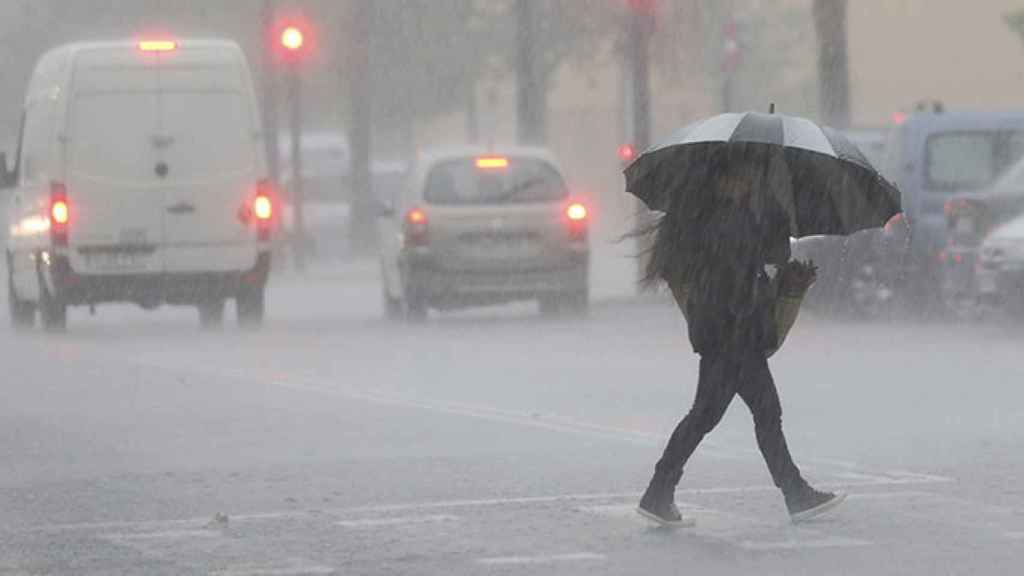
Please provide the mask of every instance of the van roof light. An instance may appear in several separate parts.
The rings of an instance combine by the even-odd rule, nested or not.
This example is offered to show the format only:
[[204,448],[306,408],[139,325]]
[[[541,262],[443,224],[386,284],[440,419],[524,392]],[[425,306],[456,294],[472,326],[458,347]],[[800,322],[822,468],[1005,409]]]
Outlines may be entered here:
[[139,49],[144,52],[167,52],[176,50],[177,46],[176,42],[172,40],[141,40],[138,45]]

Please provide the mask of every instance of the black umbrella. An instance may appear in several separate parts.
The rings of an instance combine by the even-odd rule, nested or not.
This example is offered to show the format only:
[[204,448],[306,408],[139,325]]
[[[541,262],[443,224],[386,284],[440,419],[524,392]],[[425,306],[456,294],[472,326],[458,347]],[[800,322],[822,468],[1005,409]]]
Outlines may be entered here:
[[748,112],[722,114],[688,125],[645,152],[625,169],[626,190],[640,198],[650,209],[662,212],[692,211],[706,200],[706,195],[722,172],[732,169],[732,162],[754,163],[764,170],[760,191],[775,198],[789,215],[792,236],[827,235],[848,235],[860,230],[882,226],[901,210],[898,190],[875,170],[855,145],[838,132],[803,118],[782,115]]

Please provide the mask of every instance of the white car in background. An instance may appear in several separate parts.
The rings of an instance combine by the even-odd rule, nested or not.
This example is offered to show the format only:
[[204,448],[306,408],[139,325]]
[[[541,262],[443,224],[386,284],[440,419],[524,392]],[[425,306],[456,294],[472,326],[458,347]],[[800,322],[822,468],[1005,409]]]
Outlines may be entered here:
[[977,293],[981,301],[1009,311],[1024,312],[1024,216],[1020,216],[997,227],[985,238],[978,251],[977,264],[975,270],[975,281]]
[[407,184],[396,195],[378,222],[383,298],[388,316],[422,320],[430,309],[445,310],[525,300],[537,300],[543,314],[585,314],[589,300],[589,216],[586,200],[572,193],[554,159],[545,150],[514,148],[493,150],[463,149],[436,152],[422,157]]
[[[322,260],[336,260],[350,256],[351,210],[353,195],[351,184],[351,154],[347,135],[337,131],[313,131],[302,134],[301,144],[304,204],[303,215],[308,256]],[[283,135],[279,141],[281,162],[280,173],[284,202],[282,223],[285,233],[295,243],[295,206],[292,188],[291,142],[289,137]],[[399,161],[374,160],[371,166],[371,186],[378,203],[392,195],[394,189],[401,186],[406,172],[406,163]]]

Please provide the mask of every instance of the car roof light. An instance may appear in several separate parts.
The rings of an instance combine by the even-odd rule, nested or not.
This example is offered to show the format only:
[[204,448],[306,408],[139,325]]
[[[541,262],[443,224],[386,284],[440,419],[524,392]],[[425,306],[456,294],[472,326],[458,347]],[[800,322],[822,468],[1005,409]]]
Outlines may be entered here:
[[493,157],[480,157],[476,159],[476,167],[479,169],[503,169],[508,167],[509,163],[508,158],[495,156]]

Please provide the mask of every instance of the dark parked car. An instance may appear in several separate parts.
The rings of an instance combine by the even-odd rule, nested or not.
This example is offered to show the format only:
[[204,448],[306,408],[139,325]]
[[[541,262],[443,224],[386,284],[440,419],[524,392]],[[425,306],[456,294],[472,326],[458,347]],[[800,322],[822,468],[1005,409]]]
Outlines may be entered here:
[[1024,302],[1018,297],[1024,288],[1024,280],[1018,272],[1024,269],[1024,236],[1020,233],[1024,227],[1024,159],[1009,169],[992,187],[984,192],[955,197],[946,204],[947,247],[942,254],[944,296],[951,309],[964,316],[978,315],[984,309],[978,305],[1005,307],[1011,305],[1024,310]]
[[[808,306],[838,315],[871,318],[881,313],[892,296],[891,289],[877,276],[881,271],[876,268],[878,244],[882,240],[877,229],[862,232],[849,237],[833,237],[821,236],[804,238],[794,243],[794,253],[798,259],[813,259],[819,266],[818,281],[808,297]],[[844,131],[844,135],[857,146],[869,161],[880,169],[885,152],[888,129],[883,128],[853,128]]]
[[962,255],[951,254],[947,206],[950,200],[982,196],[1008,168],[1024,156],[1024,112],[962,111],[946,111],[938,104],[930,108],[920,108],[893,126],[887,145],[883,173],[901,189],[904,212],[900,223],[888,226],[880,243],[880,259],[875,266],[883,280],[890,283],[896,301],[911,312],[932,314],[948,312],[948,301],[946,289],[947,261],[964,264]]

